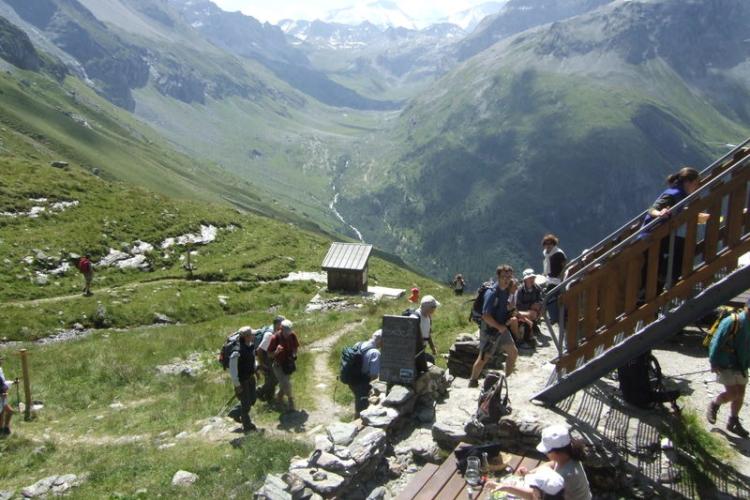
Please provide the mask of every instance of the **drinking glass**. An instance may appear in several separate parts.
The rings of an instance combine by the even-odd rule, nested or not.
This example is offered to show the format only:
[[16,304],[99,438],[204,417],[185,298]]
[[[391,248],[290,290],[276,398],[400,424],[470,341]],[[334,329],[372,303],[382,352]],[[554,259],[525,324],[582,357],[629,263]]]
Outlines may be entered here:
[[480,461],[479,457],[467,457],[467,466],[466,471],[464,477],[466,481],[470,486],[475,487],[479,485],[481,480],[480,469]]

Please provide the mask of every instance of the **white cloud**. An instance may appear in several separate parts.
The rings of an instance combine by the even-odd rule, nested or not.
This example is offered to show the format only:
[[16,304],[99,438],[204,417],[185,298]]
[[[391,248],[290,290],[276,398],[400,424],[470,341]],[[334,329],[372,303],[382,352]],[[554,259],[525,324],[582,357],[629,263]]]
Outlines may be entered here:
[[[306,19],[311,20],[324,17],[330,10],[342,8],[361,3],[369,3],[369,0],[309,0],[305,1],[295,0],[275,0],[271,3],[259,0],[211,0],[225,10],[234,11],[239,10],[262,21],[276,23],[283,19]],[[483,3],[488,0],[402,0],[396,2],[403,11],[416,20],[430,22],[447,16],[452,13],[458,12]]]

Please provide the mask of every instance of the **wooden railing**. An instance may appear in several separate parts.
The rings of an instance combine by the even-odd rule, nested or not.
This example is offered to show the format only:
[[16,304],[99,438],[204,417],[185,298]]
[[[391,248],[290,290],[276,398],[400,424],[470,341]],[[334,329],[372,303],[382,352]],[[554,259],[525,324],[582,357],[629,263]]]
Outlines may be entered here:
[[[596,250],[575,261],[563,283],[558,287],[561,323],[555,339],[560,354],[556,362],[558,375],[563,376],[649,324],[676,304],[689,299],[696,293],[735,269],[739,256],[750,251],[750,215],[748,211],[748,185],[750,181],[750,149],[742,147],[732,153],[729,158],[703,171],[701,188],[671,210],[673,214],[668,220],[655,220],[644,228],[635,220],[598,245]],[[699,214],[709,214],[706,224],[701,224]],[[666,258],[661,255],[666,248]]]

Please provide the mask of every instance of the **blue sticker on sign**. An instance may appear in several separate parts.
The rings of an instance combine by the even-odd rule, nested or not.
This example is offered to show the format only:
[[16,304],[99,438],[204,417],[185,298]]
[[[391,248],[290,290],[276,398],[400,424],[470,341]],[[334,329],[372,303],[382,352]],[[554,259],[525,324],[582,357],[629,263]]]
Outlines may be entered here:
[[414,376],[414,370],[406,368],[402,368],[399,375],[401,380],[406,382],[410,382],[413,380]]

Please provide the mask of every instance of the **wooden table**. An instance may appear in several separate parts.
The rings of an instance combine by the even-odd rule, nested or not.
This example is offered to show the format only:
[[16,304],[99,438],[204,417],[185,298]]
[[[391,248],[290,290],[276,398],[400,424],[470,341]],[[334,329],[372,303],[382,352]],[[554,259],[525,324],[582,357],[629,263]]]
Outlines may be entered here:
[[[451,454],[442,465],[427,464],[423,469],[416,473],[403,491],[398,495],[397,500],[462,500],[468,498],[467,489],[467,484],[457,468],[455,453]],[[506,475],[515,473],[522,466],[530,470],[538,466],[542,460],[525,456],[503,453],[506,458]],[[476,499],[489,499],[491,492],[482,485],[480,492],[472,497]],[[467,445],[459,444],[459,448]]]

